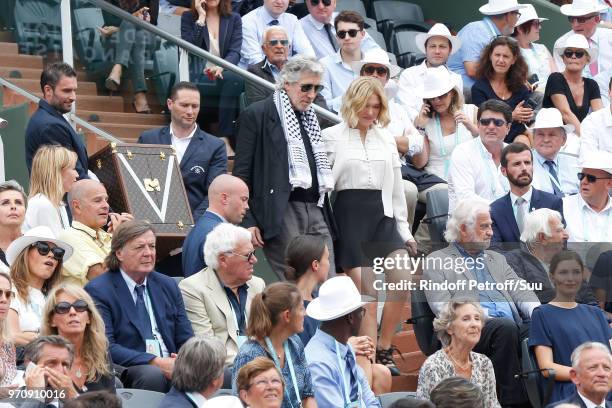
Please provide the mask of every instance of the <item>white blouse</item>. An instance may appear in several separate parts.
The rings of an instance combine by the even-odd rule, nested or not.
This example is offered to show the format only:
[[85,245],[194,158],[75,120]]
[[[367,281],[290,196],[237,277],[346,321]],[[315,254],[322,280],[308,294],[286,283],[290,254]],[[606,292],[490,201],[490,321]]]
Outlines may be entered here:
[[22,230],[24,233],[30,229],[37,226],[44,225],[49,226],[57,238],[62,230],[70,227],[69,219],[63,202],[59,208],[55,207],[48,197],[42,194],[37,194],[29,199]]
[[391,134],[385,129],[375,126],[369,129],[363,144],[358,130],[350,128],[343,122],[322,131],[330,164],[334,178],[336,191],[351,189],[382,190],[383,207],[385,216],[395,218],[399,234],[404,241],[411,240],[412,236],[407,219],[407,208],[402,184],[401,165],[395,140]]
[[30,287],[29,288],[29,302],[25,303],[15,291],[15,295],[12,300],[9,308],[12,309],[19,315],[19,323],[21,331],[30,331],[34,332],[40,329],[42,320],[43,309],[44,309],[46,299],[44,294],[40,290]]

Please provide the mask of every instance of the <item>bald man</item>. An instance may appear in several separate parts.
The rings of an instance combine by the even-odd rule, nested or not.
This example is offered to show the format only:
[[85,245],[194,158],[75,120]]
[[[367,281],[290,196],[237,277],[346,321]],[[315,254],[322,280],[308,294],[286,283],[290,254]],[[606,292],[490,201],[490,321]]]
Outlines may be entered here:
[[[72,188],[68,199],[73,218],[71,228],[62,231],[59,238],[67,242],[76,249],[72,257],[63,264],[62,271],[62,282],[71,283],[83,286],[90,280],[107,271],[103,261],[110,251],[112,232],[124,221],[134,219],[129,213],[118,214],[109,212],[108,196],[105,188],[100,182],[90,179],[84,179],[76,182]],[[107,232],[101,229],[108,224]]]
[[248,187],[242,180],[234,176],[226,174],[221,174],[214,179],[208,189],[209,207],[199,219],[183,243],[182,258],[183,271],[185,278],[192,275],[207,267],[204,258],[203,249],[208,233],[221,223],[228,222],[236,225],[240,224],[248,209],[249,192]]

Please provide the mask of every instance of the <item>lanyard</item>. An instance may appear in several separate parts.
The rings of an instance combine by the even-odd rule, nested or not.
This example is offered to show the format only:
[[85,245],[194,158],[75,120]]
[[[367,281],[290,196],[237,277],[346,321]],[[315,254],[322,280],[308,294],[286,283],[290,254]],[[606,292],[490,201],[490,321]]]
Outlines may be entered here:
[[228,302],[230,307],[232,316],[236,326],[236,335],[239,336],[240,336],[240,329],[236,315],[231,301],[228,297]]
[[498,33],[490,18],[484,18],[484,20],[483,20],[488,27],[488,28],[491,33],[492,37],[496,37],[498,34]]
[[[285,358],[287,363],[289,367],[291,378],[296,396],[298,403],[298,407],[301,407],[300,395],[292,360],[292,356],[289,350],[287,341],[285,341],[283,346],[285,353]],[[282,368],[274,348],[269,337],[266,337],[265,340],[270,353],[277,368],[282,372]],[[289,403],[293,408],[293,404],[289,396],[287,388],[285,386],[285,395]]]
[[[153,338],[159,343],[160,353],[162,357],[165,357],[164,348],[167,351],[160,332],[154,315],[154,309],[153,309],[149,295],[148,287],[145,285],[144,297],[145,307],[149,316],[151,324]],[[160,337],[159,339],[156,333],[160,333]]]
[[[585,211],[583,209],[582,212],[582,220],[583,234],[583,238],[585,242],[589,242],[589,236],[586,219],[587,215]],[[612,217],[612,210],[607,210],[611,213],[606,216],[606,221],[603,229],[604,233],[603,237],[599,241],[603,242],[606,238],[606,234],[608,233],[610,226],[610,220]]]
[[[343,381],[343,393],[344,407],[347,408],[351,407],[351,401],[350,372],[347,377],[344,373],[344,368],[346,365],[343,358],[340,357],[340,353],[338,343],[339,342],[335,341],[335,351],[338,363],[342,377]],[[362,392],[361,385],[355,374],[355,381],[357,382],[358,390],[358,404],[361,408]],[[348,352],[352,353],[350,346],[346,345],[349,349]]]
[[[554,184],[559,190],[563,192],[561,188],[560,181],[556,180],[550,171],[550,169],[546,163],[545,162],[541,164],[547,174],[552,184]],[[555,161],[552,162],[555,164],[555,170],[557,173],[557,177],[560,178],[560,172],[561,168],[557,165]],[[553,190],[554,192],[554,187]]]
[[[447,153],[444,142],[444,138],[442,134],[441,124],[440,122],[439,115],[435,115],[435,123],[436,133],[438,141],[440,148],[440,155],[444,160],[444,171],[445,179],[448,179],[448,174],[450,163],[450,157],[447,157]],[[460,128],[461,124],[457,124],[455,132],[455,144],[451,147],[454,149],[459,143],[459,136]]]

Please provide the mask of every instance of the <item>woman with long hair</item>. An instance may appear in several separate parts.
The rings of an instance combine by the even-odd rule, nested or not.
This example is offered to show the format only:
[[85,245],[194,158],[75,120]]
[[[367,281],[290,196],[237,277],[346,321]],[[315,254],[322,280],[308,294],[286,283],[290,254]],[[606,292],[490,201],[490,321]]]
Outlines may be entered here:
[[295,285],[287,282],[277,282],[266,287],[263,292],[256,295],[252,300],[247,329],[249,340],[242,345],[234,361],[232,372],[232,382],[234,391],[238,394],[237,381],[237,376],[242,366],[257,357],[263,356],[273,360],[276,366],[281,371],[286,385],[282,406],[284,408],[311,408],[317,406],[315,399],[311,376],[305,357],[303,344],[297,335],[302,331],[305,312],[302,298],[298,289]]
[[472,85],[471,96],[472,103],[478,106],[485,101],[492,99],[500,100],[506,103],[513,109],[512,118],[512,125],[504,142],[511,143],[520,134],[526,134],[526,125],[533,119],[533,109],[525,105],[531,94],[531,89],[527,86],[528,68],[517,41],[511,37],[501,36],[492,40],[482,52],[479,61],[476,75],[479,79]]
[[16,239],[22,235],[21,227],[25,218],[26,205],[27,201],[26,195],[22,187],[15,180],[11,180],[0,183],[0,272],[9,273],[9,268],[5,253],[9,245]]
[[48,295],[43,314],[42,335],[60,335],[72,343],[75,351],[73,363],[69,373],[77,393],[92,391],[104,390],[115,393],[115,384],[111,360],[108,351],[108,341],[105,334],[104,323],[91,297],[85,290],[78,286],[69,284],[57,286]]
[[[14,295],[12,291],[12,285],[10,277],[7,273],[0,272],[0,387],[6,387],[12,384],[17,373],[16,364],[16,358],[15,347],[10,336],[7,324],[7,317],[11,300]],[[0,391],[0,398],[6,397],[2,389]]]
[[56,237],[62,230],[71,227],[63,199],[64,195],[70,191],[78,177],[78,173],[75,169],[78,156],[72,151],[58,145],[43,145],[36,152],[33,159],[30,180],[30,191],[23,229],[25,231],[37,226],[48,226]]

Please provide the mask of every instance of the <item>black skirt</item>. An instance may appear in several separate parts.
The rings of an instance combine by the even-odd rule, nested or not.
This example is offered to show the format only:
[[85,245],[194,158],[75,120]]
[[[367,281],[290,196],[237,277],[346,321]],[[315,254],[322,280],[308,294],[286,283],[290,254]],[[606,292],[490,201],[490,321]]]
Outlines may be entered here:
[[344,269],[362,266],[371,266],[373,258],[386,256],[391,252],[405,247],[404,241],[398,233],[395,219],[384,216],[382,197],[382,192],[378,190],[343,190],[337,193],[333,206],[334,215],[338,229],[338,237],[336,250],[336,265]]

